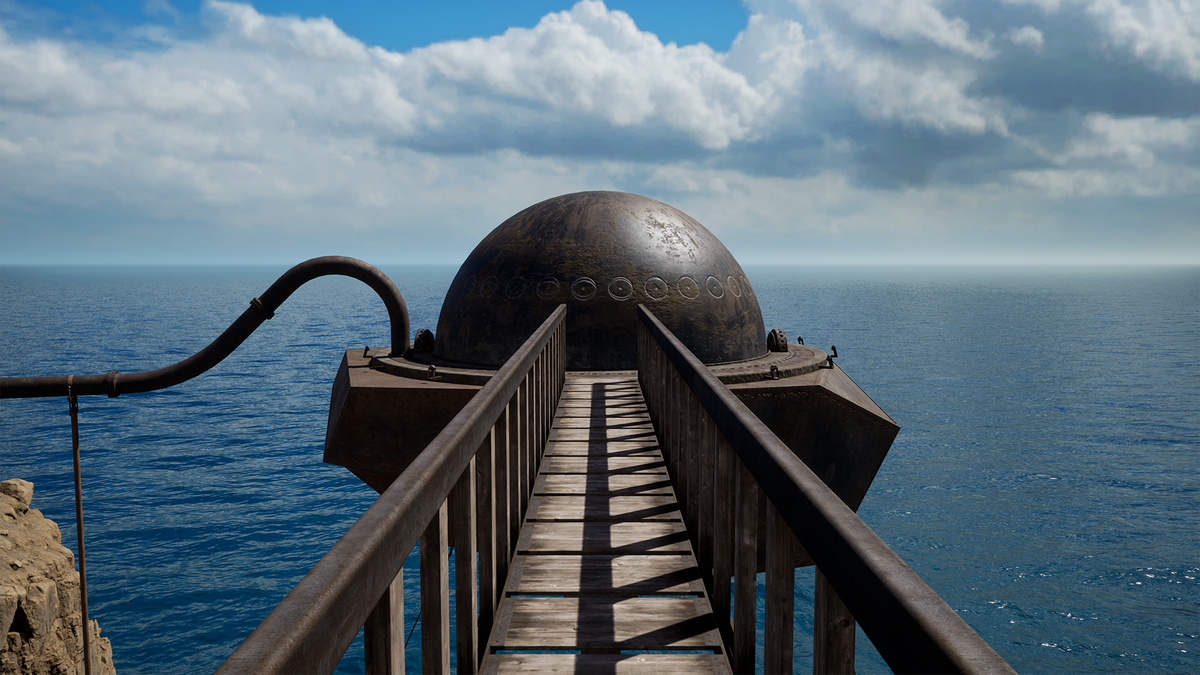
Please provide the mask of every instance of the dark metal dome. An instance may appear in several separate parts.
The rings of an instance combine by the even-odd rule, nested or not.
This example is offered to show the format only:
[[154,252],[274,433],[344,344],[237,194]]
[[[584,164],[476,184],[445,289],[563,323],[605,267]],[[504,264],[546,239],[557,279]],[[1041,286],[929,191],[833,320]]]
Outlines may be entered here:
[[642,302],[706,364],[750,360],[768,353],[760,307],[741,267],[721,242],[698,222],[677,209],[652,199],[626,193],[598,191],[569,194],[543,201],[512,216],[484,238],[459,269],[443,303],[436,333],[435,355],[453,361],[486,366],[501,366],[559,303],[567,303],[567,367],[571,369],[629,369],[637,367],[636,306]]

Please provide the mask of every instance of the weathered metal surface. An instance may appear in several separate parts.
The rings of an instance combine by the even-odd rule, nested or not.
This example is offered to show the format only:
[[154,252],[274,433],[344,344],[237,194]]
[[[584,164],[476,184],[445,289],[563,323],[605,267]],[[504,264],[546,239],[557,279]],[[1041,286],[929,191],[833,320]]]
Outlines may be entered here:
[[[409,321],[407,309],[399,291],[391,281],[377,269],[359,260],[336,256],[325,256],[308,260],[289,269],[260,296],[251,300],[250,306],[215,340],[199,352],[173,365],[151,371],[122,374],[112,370],[102,375],[75,375],[70,390],[75,395],[104,395],[115,397],[121,394],[147,392],[172,386],[193,378],[207,371],[232,353],[263,322],[273,317],[275,310],[303,284],[318,277],[330,275],[348,276],[362,281],[376,291],[384,302],[391,321],[392,347],[399,354],[408,349]],[[0,398],[68,396],[68,376],[0,378]]]
[[899,430],[899,426],[883,411],[839,368],[821,369],[786,379],[728,385],[729,390],[782,441],[852,509],[857,510],[870,486]]
[[448,291],[437,326],[435,355],[468,364],[497,365],[503,362],[555,304],[568,304],[567,346],[568,369],[628,369],[636,366],[636,304],[645,302],[704,363],[734,362],[759,357],[767,352],[765,331],[757,299],[740,265],[718,239],[694,219],[668,205],[628,193],[598,191],[569,194],[544,201],[515,214],[485,237],[463,264]]
[[362,350],[354,349],[346,351],[332,389],[324,455],[325,462],[346,467],[381,494],[478,392],[481,387],[448,382],[401,378],[370,368],[372,356],[362,357]]
[[[995,651],[867,526],[822,480],[659,322],[645,306],[639,306],[639,318],[646,332],[642,335],[639,377],[648,399],[671,401],[662,391],[672,389],[670,372],[675,372],[688,390],[697,398],[762,491],[810,555],[891,668],[897,672],[1015,673]],[[650,405],[650,416],[669,420],[674,412],[661,403]]]

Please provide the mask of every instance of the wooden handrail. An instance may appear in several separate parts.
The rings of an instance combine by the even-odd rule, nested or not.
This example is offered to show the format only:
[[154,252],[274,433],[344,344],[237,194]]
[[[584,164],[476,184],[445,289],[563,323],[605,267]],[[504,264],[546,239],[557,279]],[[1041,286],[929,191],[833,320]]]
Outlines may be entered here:
[[[489,541],[508,540],[479,565],[485,574],[480,602],[495,608],[505,577],[495,578],[502,563],[506,568],[516,542],[511,537],[495,536],[499,529],[513,531],[523,513],[541,450],[536,441],[544,437],[565,381],[565,305],[560,305],[459,413],[218,669],[217,673],[331,673],[361,628],[388,624],[374,619],[399,603],[391,602],[403,563],[419,539],[454,532],[459,560],[475,561],[476,532]],[[459,618],[458,672],[476,672],[483,652],[477,636],[486,635],[491,626],[476,623],[485,612],[474,613],[468,620],[464,611]],[[427,580],[441,597],[422,597],[423,608],[446,607],[445,548],[441,541],[430,556],[441,560],[430,566],[430,579],[426,579],[426,564],[422,565],[423,589]],[[449,647],[448,616],[424,616],[423,635]],[[469,578],[458,576],[458,604],[474,596],[478,572],[471,568]],[[491,486],[487,499],[520,508],[495,508],[483,515],[478,507],[484,501],[479,484]],[[422,667],[427,672],[445,672],[450,667],[447,653]],[[481,474],[480,464],[518,468],[514,471]],[[516,485],[517,473],[521,473],[520,494],[512,494],[507,487]],[[383,656],[395,663],[396,653]]]
[[[765,498],[767,527],[767,587],[766,646],[768,672],[791,672],[792,536],[802,545],[875,646],[893,671],[921,673],[1014,673],[1013,669],[644,306],[639,304],[639,379],[681,504],[687,504],[686,522],[696,525],[697,555],[710,589],[718,622],[729,615],[729,578],[734,578],[733,623],[721,626],[735,672],[754,671],[757,522],[760,490]],[[706,476],[711,478],[714,493],[703,494]],[[782,650],[789,650],[786,660],[771,661]],[[711,550],[702,543],[712,537]]]

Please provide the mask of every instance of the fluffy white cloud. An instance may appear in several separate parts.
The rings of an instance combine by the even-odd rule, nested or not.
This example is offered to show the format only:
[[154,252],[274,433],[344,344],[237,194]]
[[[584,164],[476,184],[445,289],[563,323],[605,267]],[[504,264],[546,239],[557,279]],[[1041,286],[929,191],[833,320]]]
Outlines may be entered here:
[[1139,168],[1148,168],[1156,163],[1157,155],[1164,152],[1175,153],[1194,153],[1200,150],[1200,119],[1180,120],[1166,120],[1148,117],[1119,119],[1103,114],[1094,114],[1087,117],[1084,125],[1088,135],[1075,140],[1059,161],[1064,162],[1081,159],[1104,158],[1114,158],[1123,160]]
[[1149,61],[1166,70],[1180,72],[1193,81],[1200,82],[1200,9],[1190,0],[1150,0],[1137,4],[1127,4],[1114,0],[1098,0],[1090,4],[1089,11],[1117,45],[1128,48],[1134,54]]
[[838,82],[850,91],[862,113],[871,120],[904,122],[919,127],[928,127],[945,132],[977,134],[993,131],[1003,134],[1007,132],[1006,123],[996,103],[971,97],[966,91],[975,77],[970,70],[959,67],[948,68],[936,65],[904,66],[881,55],[860,52],[831,41],[824,42],[828,65],[844,78]]
[[[1064,0],[1060,0],[1000,0],[1003,4],[1015,6],[1030,5],[1035,6],[1048,13],[1054,13],[1060,10]],[[1067,2],[1071,2],[1072,0],[1065,0]],[[1081,0],[1073,0],[1079,2]]]
[[1013,172],[1015,183],[1041,189],[1056,197],[1072,196],[1125,195],[1152,197],[1174,193],[1179,194],[1196,193],[1200,188],[1200,169],[1195,162],[1182,164],[1176,160],[1181,156],[1200,157],[1200,118],[1185,120],[1167,120],[1149,117],[1118,119],[1105,114],[1093,114],[1084,119],[1084,132],[1059,153],[1044,152],[1055,166],[1045,169]]
[[902,42],[928,42],[941,48],[976,58],[988,58],[993,54],[987,39],[971,39],[969,23],[958,17],[947,17],[938,7],[945,3],[935,0],[795,0],[809,16],[820,17],[829,25],[828,14],[843,13],[855,24],[875,34]]
[[1031,25],[1026,25],[1010,31],[1004,36],[1009,40],[1015,44],[1025,46],[1037,52],[1041,51],[1044,45],[1044,37],[1041,31]]

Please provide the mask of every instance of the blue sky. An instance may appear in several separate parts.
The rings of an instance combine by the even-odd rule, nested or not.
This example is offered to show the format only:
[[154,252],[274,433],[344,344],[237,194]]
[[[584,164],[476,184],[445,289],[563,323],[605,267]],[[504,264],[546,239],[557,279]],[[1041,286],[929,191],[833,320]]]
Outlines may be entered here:
[[0,263],[292,263],[317,255],[351,255],[375,263],[459,263],[488,231],[525,206],[559,194],[592,189],[621,190],[651,196],[687,212],[715,232],[742,263],[1169,263],[1200,264],[1200,5],[1182,0],[750,0],[746,2],[121,2],[0,2]]

